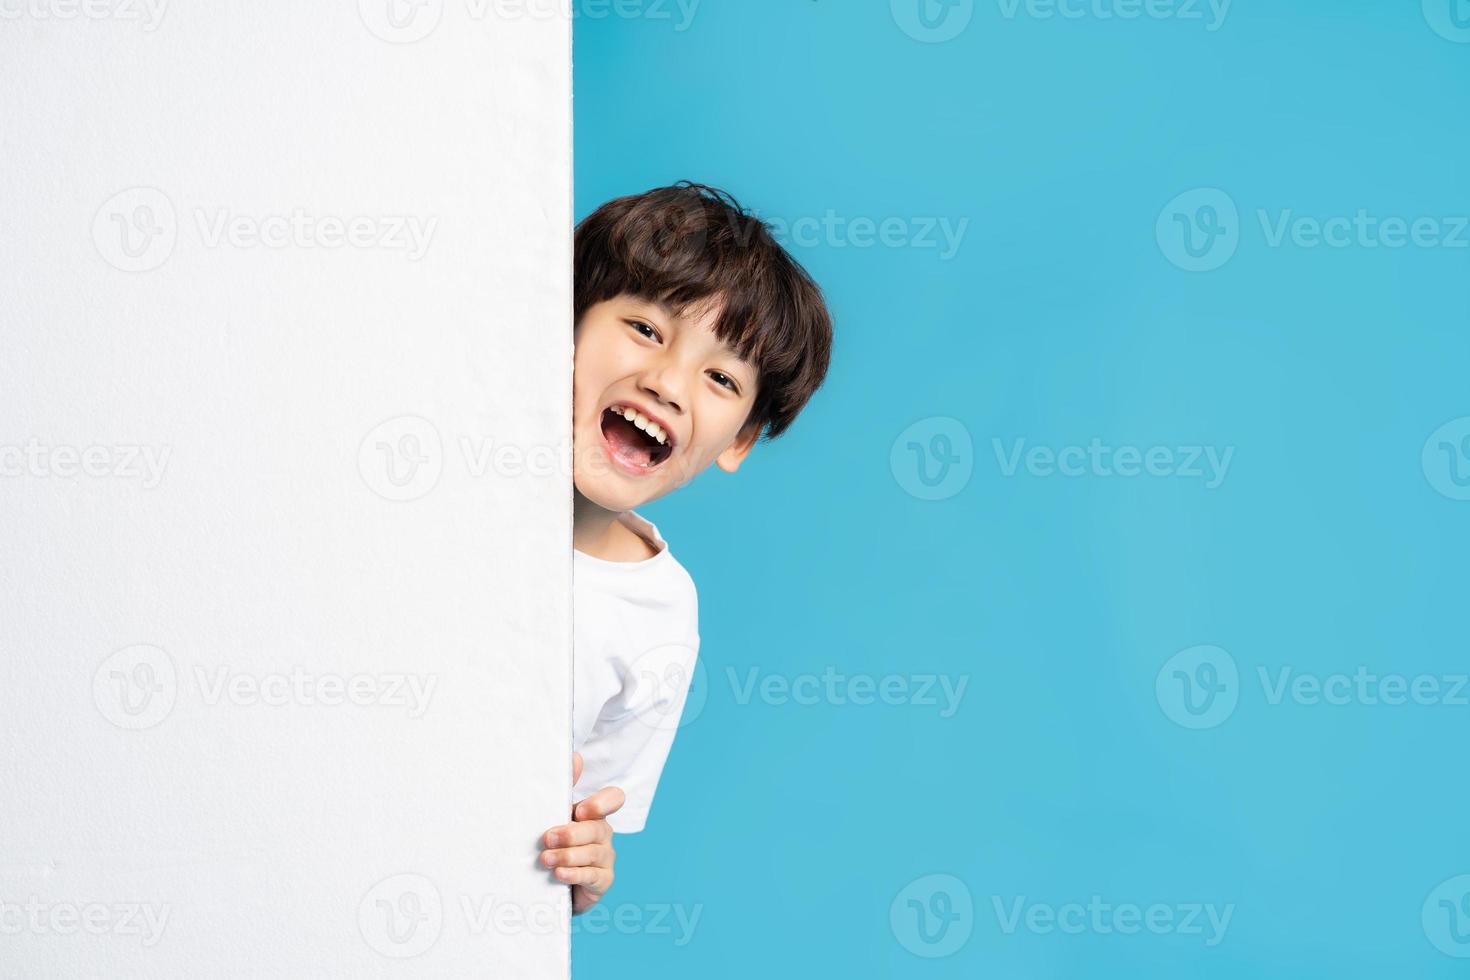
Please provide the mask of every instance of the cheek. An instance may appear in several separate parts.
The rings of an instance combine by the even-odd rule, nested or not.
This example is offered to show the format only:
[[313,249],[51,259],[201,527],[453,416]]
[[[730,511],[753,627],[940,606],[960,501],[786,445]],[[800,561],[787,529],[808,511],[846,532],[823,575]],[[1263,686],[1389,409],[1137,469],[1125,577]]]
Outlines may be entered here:
[[599,390],[605,386],[608,375],[606,367],[606,357],[602,355],[594,339],[586,339],[574,348],[573,371],[573,386],[574,394],[579,397],[595,397]]
[[744,401],[737,405],[722,399],[715,399],[708,403],[698,406],[694,434],[694,444],[698,452],[712,460],[734,441],[739,434],[750,410],[750,403]]
[[631,372],[634,359],[627,345],[619,343],[617,337],[604,330],[596,331],[585,331],[582,339],[574,349],[574,378],[578,388],[602,388]]

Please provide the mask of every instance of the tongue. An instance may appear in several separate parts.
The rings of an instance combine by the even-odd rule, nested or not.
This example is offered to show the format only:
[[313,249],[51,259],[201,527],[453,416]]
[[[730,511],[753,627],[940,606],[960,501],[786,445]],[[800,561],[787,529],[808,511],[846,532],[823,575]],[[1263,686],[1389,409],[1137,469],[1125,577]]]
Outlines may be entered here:
[[610,414],[604,419],[603,432],[608,438],[618,456],[623,460],[639,466],[646,466],[652,458],[653,451],[645,434],[631,422],[620,416]]

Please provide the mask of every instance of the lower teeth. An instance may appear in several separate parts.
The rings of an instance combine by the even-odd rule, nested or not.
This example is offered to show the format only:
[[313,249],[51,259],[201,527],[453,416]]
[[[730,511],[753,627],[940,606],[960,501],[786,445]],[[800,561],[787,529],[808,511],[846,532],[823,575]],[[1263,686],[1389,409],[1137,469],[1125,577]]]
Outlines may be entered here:
[[[651,469],[663,462],[662,451],[667,448],[662,444],[646,447],[649,454],[647,462],[633,464],[644,469]],[[624,417],[615,412],[608,410],[608,414],[615,416],[620,421],[626,421]]]

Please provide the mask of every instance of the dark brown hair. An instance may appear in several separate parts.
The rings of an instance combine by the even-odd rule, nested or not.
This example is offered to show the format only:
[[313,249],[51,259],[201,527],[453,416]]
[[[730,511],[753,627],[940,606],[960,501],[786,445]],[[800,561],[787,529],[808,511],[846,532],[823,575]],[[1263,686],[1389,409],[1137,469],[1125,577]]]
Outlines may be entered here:
[[824,380],[831,360],[832,322],[819,286],[773,237],[764,221],[744,210],[729,193],[700,184],[685,181],[606,202],[577,225],[574,248],[574,315],[577,323],[592,305],[625,294],[662,304],[683,316],[719,303],[715,334],[758,370],[757,395],[746,426],[765,427],[768,440],[781,435]]

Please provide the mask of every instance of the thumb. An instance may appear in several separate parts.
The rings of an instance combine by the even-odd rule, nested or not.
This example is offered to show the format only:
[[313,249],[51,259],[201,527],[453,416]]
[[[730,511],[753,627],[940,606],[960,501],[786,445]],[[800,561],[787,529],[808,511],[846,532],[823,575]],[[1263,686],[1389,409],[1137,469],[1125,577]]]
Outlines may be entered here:
[[574,785],[578,781],[583,770],[583,759],[580,753],[574,751],[572,759],[573,776],[571,781]]

